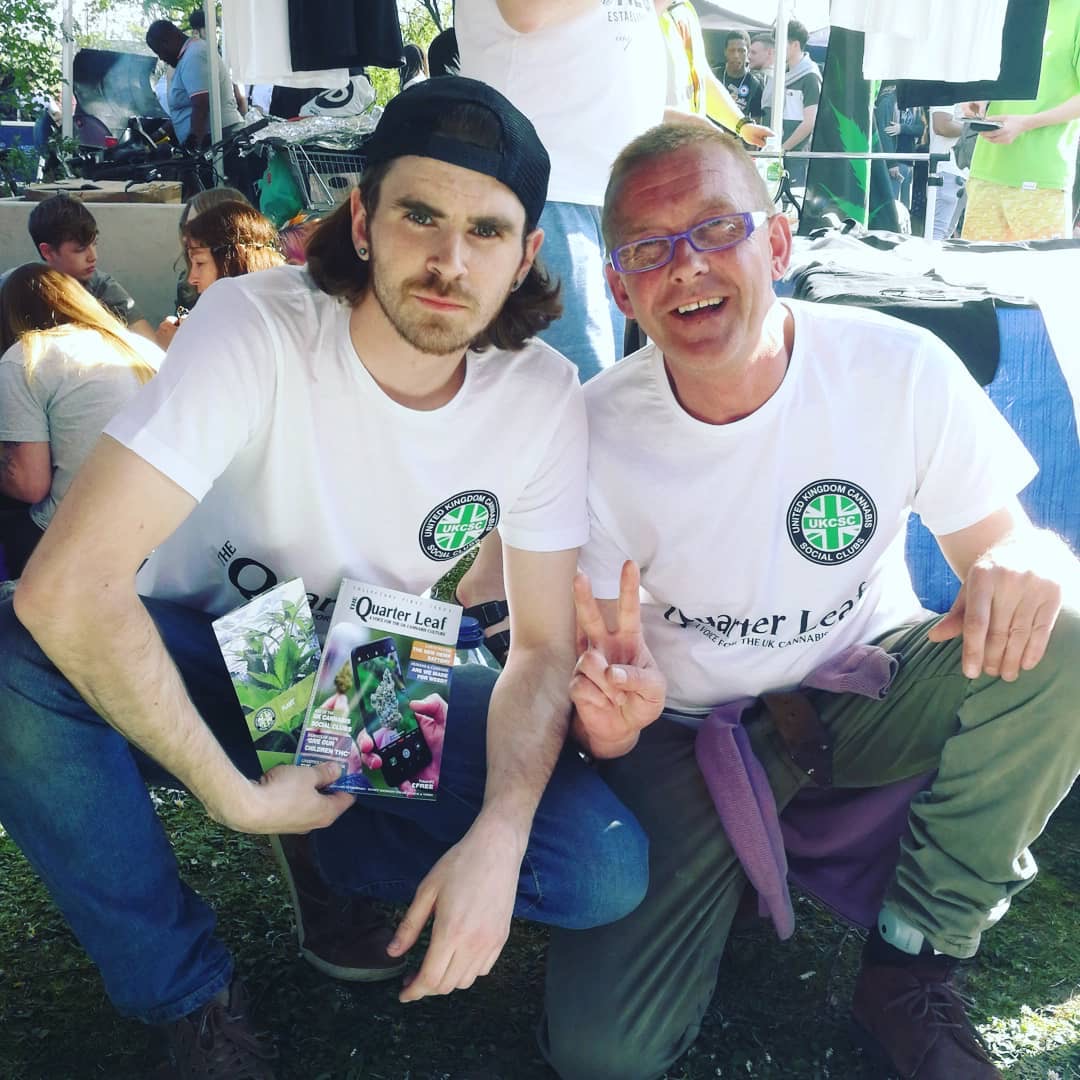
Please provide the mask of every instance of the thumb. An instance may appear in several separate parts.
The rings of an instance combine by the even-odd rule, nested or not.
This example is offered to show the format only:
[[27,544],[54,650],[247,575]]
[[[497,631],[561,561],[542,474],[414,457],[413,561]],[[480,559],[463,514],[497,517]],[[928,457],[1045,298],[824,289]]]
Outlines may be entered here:
[[927,639],[932,642],[942,642],[961,636],[963,632],[963,623],[965,606],[963,587],[952,606],[942,619],[927,632]]
[[664,681],[656,670],[632,665],[612,665],[607,670],[609,682],[615,690],[638,695],[649,699],[664,698]]
[[315,767],[316,778],[314,783],[317,788],[324,788],[332,784],[341,778],[344,772],[343,768],[340,764],[330,761],[318,763]]

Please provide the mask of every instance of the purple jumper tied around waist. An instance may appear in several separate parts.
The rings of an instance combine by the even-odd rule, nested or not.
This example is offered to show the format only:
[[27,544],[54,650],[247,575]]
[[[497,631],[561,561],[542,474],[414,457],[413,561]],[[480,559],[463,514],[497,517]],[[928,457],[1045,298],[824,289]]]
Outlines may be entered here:
[[[871,926],[896,858],[896,840],[905,824],[910,797],[927,785],[926,775],[877,788],[805,792],[786,810],[782,826],[765,771],[755,757],[741,717],[757,699],[744,698],[715,707],[702,724],[695,741],[696,758],[726,834],[748,878],[759,895],[759,910],[771,918],[781,940],[794,932],[794,915],[787,883],[789,852],[798,859],[800,872],[791,876],[846,918]],[[873,645],[856,645],[839,652],[809,674],[799,688],[856,694],[880,700],[885,697],[899,666],[897,658]],[[858,868],[830,866],[828,859],[837,855]],[[823,840],[822,829],[806,826],[811,821],[823,824],[829,836]]]

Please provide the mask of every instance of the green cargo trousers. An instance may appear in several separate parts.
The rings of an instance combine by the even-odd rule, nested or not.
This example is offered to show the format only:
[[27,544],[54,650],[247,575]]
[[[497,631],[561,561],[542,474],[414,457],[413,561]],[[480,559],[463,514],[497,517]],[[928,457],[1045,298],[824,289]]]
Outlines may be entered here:
[[[1011,683],[985,675],[970,681],[960,673],[961,642],[928,643],[925,633],[938,619],[895,630],[876,643],[901,657],[900,671],[882,702],[848,694],[808,693],[833,739],[834,787],[869,787],[937,770],[933,786],[912,801],[910,828],[885,902],[942,952],[962,958],[975,954],[983,931],[1003,915],[1012,896],[1029,883],[1037,870],[1028,849],[1080,772],[1080,613],[1063,611],[1041,663]],[[645,1080],[657,1077],[694,1042],[714,990],[721,956],[747,879],[723,832],[694,756],[694,730],[664,715],[646,730],[630,755],[600,765],[605,779],[650,837],[650,882],[645,899],[632,914],[613,924],[586,931],[552,931],[540,1047],[563,1080]],[[781,810],[809,779],[792,761],[762,709],[747,721],[749,737]]]

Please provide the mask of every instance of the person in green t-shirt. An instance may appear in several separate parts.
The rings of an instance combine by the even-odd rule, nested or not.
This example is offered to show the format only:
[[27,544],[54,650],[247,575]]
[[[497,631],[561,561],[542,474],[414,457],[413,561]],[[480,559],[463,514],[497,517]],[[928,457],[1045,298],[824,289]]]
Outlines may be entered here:
[[1000,123],[996,130],[980,133],[972,162],[963,238],[970,240],[1030,240],[1071,236],[1072,228],[1072,193],[1080,131],[1080,0],[1050,0],[1037,98],[1029,101],[994,101],[988,103],[970,103],[966,111],[973,116],[985,116]]

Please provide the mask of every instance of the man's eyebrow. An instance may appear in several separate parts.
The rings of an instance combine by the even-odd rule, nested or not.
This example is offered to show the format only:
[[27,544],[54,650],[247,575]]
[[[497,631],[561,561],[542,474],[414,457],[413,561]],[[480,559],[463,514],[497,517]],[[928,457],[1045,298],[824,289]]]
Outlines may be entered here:
[[501,232],[507,232],[512,231],[515,227],[514,223],[509,219],[498,215],[483,215],[481,216],[471,217],[467,220],[471,226],[483,226]]
[[[394,204],[396,208],[425,215],[437,220],[445,219],[448,215],[444,212],[433,207],[418,198],[409,196],[404,196],[397,199]],[[480,215],[468,218],[468,224],[472,227],[482,226],[504,232],[513,231],[514,223],[507,217],[496,215]]]
[[[742,213],[735,202],[724,197],[720,197],[699,211],[699,215],[690,226],[719,217]],[[623,235],[630,233],[638,234],[634,239],[642,239],[660,236],[670,235],[671,229],[666,226],[632,224],[624,220],[619,223],[618,232]]]
[[435,219],[442,219],[447,216],[444,212],[433,207],[419,199],[407,196],[396,199],[394,204],[395,208],[413,212],[416,212]]

